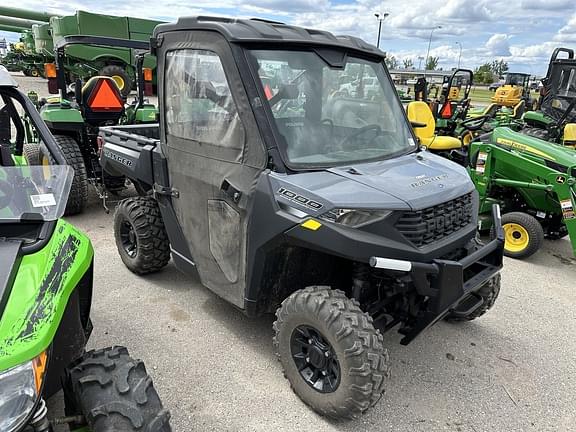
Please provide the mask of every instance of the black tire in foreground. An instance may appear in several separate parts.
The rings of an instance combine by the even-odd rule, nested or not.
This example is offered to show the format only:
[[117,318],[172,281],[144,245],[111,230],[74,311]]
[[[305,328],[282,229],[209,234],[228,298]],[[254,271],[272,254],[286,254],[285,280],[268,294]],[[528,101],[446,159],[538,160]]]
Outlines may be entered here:
[[[88,180],[87,171],[81,151],[78,144],[74,138],[63,135],[54,135],[54,139],[62,152],[67,164],[74,169],[74,176],[64,215],[72,215],[80,213],[84,210],[88,197]],[[40,163],[50,165],[56,164],[55,160],[45,147],[40,147]]]
[[145,274],[159,271],[168,264],[170,257],[170,247],[168,238],[157,202],[152,197],[135,197],[122,200],[118,205],[114,217],[114,232],[116,244],[121,258],[128,269],[137,274]]
[[126,348],[117,346],[89,352],[67,371],[66,384],[66,400],[74,402],[74,407],[67,407],[67,411],[73,411],[83,415],[90,431],[94,432],[131,431],[148,432],[170,432],[171,428],[169,423],[170,413],[164,408],[142,361],[132,359]]
[[130,93],[132,89],[133,85],[133,81],[128,73],[122,66],[114,65],[109,65],[104,67],[100,71],[100,75],[108,76],[112,78],[116,83],[123,97],[127,97]]
[[358,302],[349,298],[341,291],[324,286],[312,286],[295,292],[285,299],[276,313],[277,319],[274,324],[275,335],[273,341],[278,358],[295,393],[308,405],[320,414],[336,419],[345,418],[355,418],[377,403],[385,389],[385,381],[389,374],[389,357],[380,331],[374,328],[372,318],[360,309]]
[[[521,212],[511,212],[502,215],[502,224],[504,231],[505,242],[504,251],[505,256],[518,259],[528,258],[540,249],[544,240],[544,231],[542,226],[536,218],[528,214]],[[491,235],[493,239],[495,234],[492,229]]]
[[499,272],[495,277],[486,282],[476,293],[477,295],[481,296],[483,303],[479,307],[469,314],[464,316],[460,315],[448,315],[446,318],[447,321],[456,322],[470,321],[480,317],[486,313],[495,303],[500,291],[501,283],[501,276]]
[[40,148],[39,144],[33,143],[25,143],[23,149],[23,155],[29,165],[41,165],[40,156]]

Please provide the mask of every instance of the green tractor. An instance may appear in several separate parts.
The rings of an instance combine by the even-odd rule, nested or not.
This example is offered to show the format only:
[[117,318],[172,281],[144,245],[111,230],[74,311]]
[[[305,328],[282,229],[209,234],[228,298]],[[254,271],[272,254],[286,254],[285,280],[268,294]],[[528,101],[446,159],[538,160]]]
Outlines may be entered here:
[[[556,48],[552,54],[546,77],[542,80],[543,85],[537,111],[526,112],[523,118],[525,125],[523,132],[531,136],[535,136],[544,140],[576,148],[576,60],[574,54],[574,50],[565,48]],[[560,58],[560,53],[565,53],[566,57]]]
[[[82,212],[86,204],[89,183],[95,186],[101,198],[105,199],[109,190],[114,194],[125,187],[125,178],[111,176],[103,173],[98,161],[99,153],[97,138],[99,127],[121,124],[155,123],[157,110],[155,106],[145,102],[144,97],[152,94],[152,77],[151,70],[142,68],[144,58],[143,53],[148,51],[149,46],[147,42],[90,36],[68,36],[56,43],[56,63],[54,68],[47,67],[49,93],[59,93],[59,96],[42,101],[39,105],[40,115],[52,133],[66,160],[75,169],[75,177],[65,214],[74,214]],[[138,95],[132,103],[127,104],[113,78],[106,76],[96,76],[83,83],[78,80],[74,83],[67,83],[65,63],[66,49],[75,45],[89,46],[126,47],[141,51],[142,55],[137,57],[138,83]],[[31,158],[33,164],[51,164],[50,156],[41,145],[38,155]]]
[[[131,358],[123,346],[85,352],[92,328],[90,317],[93,277],[93,249],[89,238],[61,218],[73,180],[73,169],[67,165],[63,154],[30,101],[19,90],[5,69],[0,68],[0,432],[52,432],[57,425],[68,425],[69,430],[78,432],[131,431],[170,432],[169,412],[164,409],[142,362]],[[26,129],[18,112],[25,112],[31,127],[56,164],[44,166],[27,165],[23,149],[27,140]],[[66,407],[64,413],[51,412],[45,401],[62,388]]]
[[544,238],[555,240],[569,235],[576,256],[576,152],[569,148],[538,139],[505,127],[498,127],[487,133],[482,133],[482,127],[489,120],[490,116],[482,116],[454,123],[453,135],[438,135],[433,114],[425,102],[411,102],[406,109],[421,145],[427,146],[429,151],[442,155],[467,167],[480,195],[480,229],[486,232],[490,230],[489,215],[492,204],[500,204],[503,213],[502,222],[505,234],[505,244],[504,251],[507,256],[517,258],[528,258],[541,247]]

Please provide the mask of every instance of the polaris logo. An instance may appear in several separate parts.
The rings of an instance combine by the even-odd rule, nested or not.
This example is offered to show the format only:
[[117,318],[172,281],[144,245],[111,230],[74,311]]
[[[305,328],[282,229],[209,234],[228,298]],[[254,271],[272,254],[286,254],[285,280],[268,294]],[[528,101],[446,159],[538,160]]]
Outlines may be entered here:
[[104,149],[103,153],[105,157],[115,161],[123,165],[128,167],[132,167],[133,163],[133,161],[132,160],[125,157],[119,155],[107,149]]
[[419,179],[419,180],[410,184],[411,187],[414,188],[425,186],[425,185],[440,181],[445,179],[448,178],[448,174],[444,174],[440,175],[431,177],[418,176],[415,178]]
[[324,206],[320,203],[298,194],[294,192],[281,187],[277,192],[279,194],[283,197],[291,201],[312,209],[317,210],[321,209]]

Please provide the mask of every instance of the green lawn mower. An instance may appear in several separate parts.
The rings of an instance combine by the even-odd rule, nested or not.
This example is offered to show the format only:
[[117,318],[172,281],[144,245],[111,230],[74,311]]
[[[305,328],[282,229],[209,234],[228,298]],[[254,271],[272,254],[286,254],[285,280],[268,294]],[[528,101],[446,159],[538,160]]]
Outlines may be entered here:
[[[16,87],[16,82],[0,67],[0,432],[52,432],[56,425],[68,425],[69,430],[78,432],[141,431],[170,432],[169,413],[164,409],[142,362],[131,358],[123,346],[86,352],[85,348],[92,329],[90,316],[93,276],[93,250],[89,238],[61,218],[64,211],[73,179],[73,171],[31,102]],[[28,166],[22,149],[27,140],[20,112],[25,112],[35,135],[50,154],[56,165]],[[45,400],[63,389],[66,411],[60,415],[49,411]]]

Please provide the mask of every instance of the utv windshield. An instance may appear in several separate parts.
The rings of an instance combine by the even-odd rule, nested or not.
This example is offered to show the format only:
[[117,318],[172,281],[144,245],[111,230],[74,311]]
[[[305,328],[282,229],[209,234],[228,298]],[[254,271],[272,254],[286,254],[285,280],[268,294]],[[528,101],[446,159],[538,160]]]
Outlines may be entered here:
[[251,50],[257,62],[259,78],[279,132],[282,151],[290,166],[310,168],[340,165],[386,158],[413,150],[416,146],[401,105],[381,63],[346,55],[338,51],[325,50],[311,51]]
[[0,222],[29,221],[52,221],[61,217],[64,212],[73,177],[73,171],[70,166],[58,165],[51,166],[0,166]]

